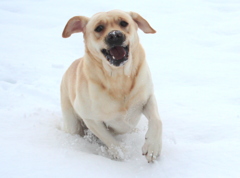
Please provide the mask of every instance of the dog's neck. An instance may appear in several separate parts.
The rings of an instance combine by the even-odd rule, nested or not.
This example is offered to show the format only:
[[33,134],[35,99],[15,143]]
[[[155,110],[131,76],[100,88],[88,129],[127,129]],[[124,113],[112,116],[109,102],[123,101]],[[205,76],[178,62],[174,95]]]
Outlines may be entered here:
[[[135,85],[135,81],[137,77],[139,74],[140,69],[142,65],[145,61],[145,55],[143,50],[141,50],[135,49],[138,51],[142,51],[142,53],[138,53],[133,51],[130,55],[129,61],[124,65],[120,67],[113,67],[99,59],[94,58],[94,56],[89,52],[87,52],[85,58],[84,56],[85,61],[83,61],[84,68],[88,68],[88,69],[84,71],[87,71],[86,75],[93,83],[98,85],[103,89],[107,91],[111,95],[115,98],[124,98],[130,94],[133,89]],[[138,48],[142,48],[140,44]],[[132,54],[136,54],[133,57]]]

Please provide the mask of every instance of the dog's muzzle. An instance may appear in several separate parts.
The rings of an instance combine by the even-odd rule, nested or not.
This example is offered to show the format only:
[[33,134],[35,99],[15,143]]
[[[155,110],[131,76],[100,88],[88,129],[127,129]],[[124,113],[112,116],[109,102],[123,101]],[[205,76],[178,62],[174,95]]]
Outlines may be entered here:
[[113,31],[112,31],[106,36],[105,41],[109,48],[107,49],[102,49],[101,51],[106,58],[109,62],[111,64],[115,66],[121,66],[125,64],[128,59],[129,53],[129,45],[125,46],[123,45],[126,38],[124,34],[121,31],[115,30]]

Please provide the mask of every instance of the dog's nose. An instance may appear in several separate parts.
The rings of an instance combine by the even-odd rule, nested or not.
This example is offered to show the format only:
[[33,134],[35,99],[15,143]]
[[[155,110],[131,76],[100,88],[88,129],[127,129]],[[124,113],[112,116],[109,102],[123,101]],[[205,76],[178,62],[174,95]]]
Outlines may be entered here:
[[111,46],[122,45],[122,43],[123,43],[125,39],[125,36],[121,31],[116,30],[109,32],[109,33],[106,38],[107,45],[108,44]]

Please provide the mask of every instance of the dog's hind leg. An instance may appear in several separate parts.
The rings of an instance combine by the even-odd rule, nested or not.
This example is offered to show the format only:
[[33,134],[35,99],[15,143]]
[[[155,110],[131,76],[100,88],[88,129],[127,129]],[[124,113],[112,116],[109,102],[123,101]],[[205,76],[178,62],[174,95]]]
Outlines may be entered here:
[[81,134],[79,135],[84,136],[84,130],[87,129],[81,118],[77,115],[72,106],[72,105],[67,97],[65,99],[62,95],[61,99],[61,103],[63,116],[63,130],[68,133],[73,134]]

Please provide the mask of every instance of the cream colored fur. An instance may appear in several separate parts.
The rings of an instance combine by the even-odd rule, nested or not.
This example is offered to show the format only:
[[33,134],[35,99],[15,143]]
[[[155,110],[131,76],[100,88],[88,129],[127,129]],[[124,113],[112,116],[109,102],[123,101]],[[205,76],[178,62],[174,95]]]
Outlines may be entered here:
[[[114,139],[114,134],[121,134],[129,132],[135,127],[139,120],[142,113],[145,115],[149,122],[142,151],[149,163],[153,161],[159,156],[162,145],[161,141],[162,129],[162,124],[158,113],[158,109],[153,90],[153,86],[149,69],[145,59],[144,51],[139,42],[137,31],[138,27],[146,33],[155,33],[155,30],[138,14],[134,12],[125,12],[117,10],[112,11],[99,13],[90,18],[79,16],[74,17],[69,20],[63,32],[63,37],[67,38],[73,33],[82,32],[84,35],[85,49],[85,53],[83,57],[73,62],[64,75],[62,80],[61,89],[61,101],[64,123],[64,129],[67,133],[84,135],[84,129],[88,128],[94,134],[109,148],[109,152],[116,158],[120,157],[119,149],[123,151],[125,149]],[[101,52],[101,49],[107,48],[104,39],[108,33],[113,30],[121,30],[126,36],[126,45],[129,45],[129,57],[127,62],[123,66],[115,67],[109,63]],[[104,32],[100,33],[93,31],[100,22],[105,25]],[[130,24],[125,28],[119,27],[119,19],[123,19]]]

